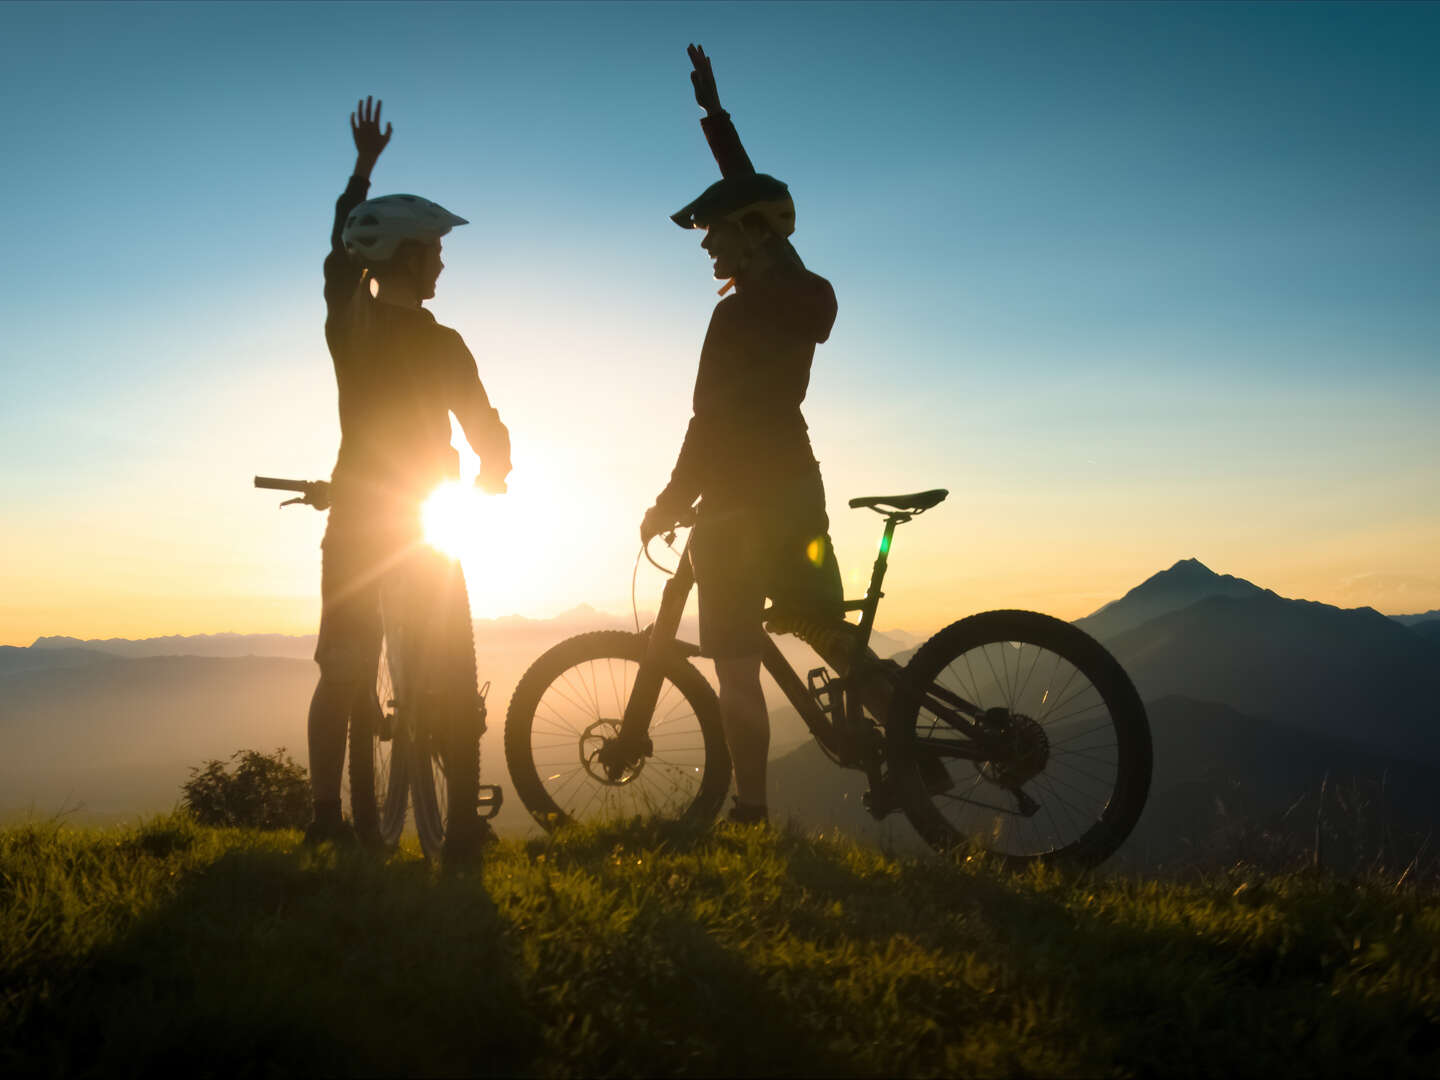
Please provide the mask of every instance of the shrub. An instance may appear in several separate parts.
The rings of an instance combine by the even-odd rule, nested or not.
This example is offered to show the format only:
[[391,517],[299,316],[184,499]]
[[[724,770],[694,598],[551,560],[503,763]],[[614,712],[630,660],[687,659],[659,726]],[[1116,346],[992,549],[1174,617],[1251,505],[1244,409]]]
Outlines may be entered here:
[[283,747],[268,756],[253,750],[236,751],[229,760],[236,764],[232,772],[222,761],[212,759],[201,766],[191,768],[191,779],[182,786],[183,806],[199,824],[214,827],[249,827],[266,829],[299,828],[307,824],[310,814],[310,789],[306,770],[287,755]]

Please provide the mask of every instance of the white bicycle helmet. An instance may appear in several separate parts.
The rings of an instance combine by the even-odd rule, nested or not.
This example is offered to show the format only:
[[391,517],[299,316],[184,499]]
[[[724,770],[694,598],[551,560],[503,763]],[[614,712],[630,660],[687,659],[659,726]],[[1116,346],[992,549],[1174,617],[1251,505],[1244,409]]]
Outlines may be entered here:
[[455,226],[468,224],[467,220],[457,216],[435,203],[413,194],[392,194],[368,200],[360,204],[348,215],[342,229],[342,242],[348,254],[369,264],[383,263],[392,257],[401,244],[407,241],[428,242],[438,240]]

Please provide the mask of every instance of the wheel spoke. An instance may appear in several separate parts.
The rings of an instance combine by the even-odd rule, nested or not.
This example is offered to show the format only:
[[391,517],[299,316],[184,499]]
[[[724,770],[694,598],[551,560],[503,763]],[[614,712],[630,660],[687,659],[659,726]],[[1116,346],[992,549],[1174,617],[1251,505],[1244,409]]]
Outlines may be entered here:
[[[713,693],[689,664],[678,660],[662,674],[648,728],[648,754],[613,777],[594,757],[606,740],[616,737],[640,669],[639,657],[645,643],[628,634],[603,632],[571,640],[551,650],[570,661],[557,663],[534,690],[526,687],[536,668],[523,678],[507,720],[506,745],[516,789],[523,801],[542,818],[557,808],[563,818],[587,821],[642,815],[674,818],[689,812],[704,791],[708,813],[718,808],[717,781],[729,778],[716,775],[708,756],[719,733]],[[523,757],[516,759],[513,745],[523,737],[526,749]],[[544,803],[532,806],[536,791],[544,791]],[[683,667],[684,675],[670,673]]]
[[[1042,855],[1066,855],[1092,863],[1108,855],[1135,825],[1148,787],[1150,763],[1144,710],[1129,681],[1100,646],[1070,625],[1028,612],[993,612],[953,624],[921,647],[905,672],[918,693],[886,727],[895,761],[915,758],[929,740],[944,740],[953,727],[926,695],[950,688],[984,712],[1003,704],[1010,726],[993,728],[996,741],[974,744],[994,760],[972,761],[973,778],[955,769],[964,759],[944,758],[944,766],[955,787],[943,792],[909,792],[905,810],[927,839],[942,847],[964,836],[983,847],[1019,861]],[[905,784],[923,782],[922,761],[903,773]],[[1036,806],[1032,815],[1021,814],[1019,782]],[[1102,817],[1110,828],[1096,829]]]

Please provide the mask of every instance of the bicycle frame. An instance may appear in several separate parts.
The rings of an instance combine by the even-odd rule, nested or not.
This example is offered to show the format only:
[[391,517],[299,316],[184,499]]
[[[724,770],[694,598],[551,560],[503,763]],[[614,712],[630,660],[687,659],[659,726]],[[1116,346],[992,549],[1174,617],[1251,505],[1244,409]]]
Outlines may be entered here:
[[[865,770],[875,788],[882,782],[883,748],[877,729],[864,716],[861,694],[848,689],[880,673],[893,693],[914,694],[904,683],[899,666],[876,659],[869,647],[895,529],[914,516],[907,512],[886,513],[885,525],[866,594],[862,599],[844,602],[843,610],[861,612],[848,677],[840,680],[844,706],[835,710],[835,718],[826,715],[811,691],[781,653],[772,635],[765,635],[760,660],[818,742],[842,766]],[[656,619],[649,629],[646,650],[627,703],[619,737],[601,753],[601,763],[617,772],[652,751],[648,730],[660,689],[665,653],[678,649],[685,657],[699,655],[698,646],[677,640],[679,625],[695,579],[686,540],[675,573],[665,585]],[[929,687],[923,704],[965,738],[936,744],[937,754],[983,761],[988,755],[983,724],[984,710],[942,687]],[[775,609],[767,608],[764,615],[768,619]]]

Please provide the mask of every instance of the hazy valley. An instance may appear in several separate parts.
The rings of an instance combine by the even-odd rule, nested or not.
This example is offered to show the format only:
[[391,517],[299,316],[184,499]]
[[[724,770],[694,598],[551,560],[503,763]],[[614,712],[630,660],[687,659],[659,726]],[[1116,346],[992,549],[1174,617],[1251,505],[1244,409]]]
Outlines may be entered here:
[[[1330,790],[1362,801],[1392,834],[1408,834],[1440,820],[1440,613],[1395,617],[1284,598],[1244,580],[1216,574],[1194,560],[1182,560],[1076,624],[1102,640],[1129,671],[1149,709],[1156,750],[1155,782],[1145,816],[1122,857],[1156,862],[1177,857],[1177,844],[1199,845],[1243,823],[1313,820],[1321,779],[1328,774]],[[11,750],[0,767],[0,813],[8,820],[65,813],[74,821],[111,821],[172,808],[190,767],[244,748],[285,748],[305,764],[305,712],[314,682],[313,636],[219,634],[134,641],[43,638],[27,648],[0,647],[0,728]],[[776,696],[773,711],[772,771],[775,810],[807,827],[834,828],[893,850],[919,849],[907,823],[897,815],[877,824],[860,806],[863,777],[834,768],[811,741],[795,713]],[[633,629],[632,620],[582,606],[552,620],[505,618],[474,623],[481,681],[490,680],[490,725],[482,749],[486,780],[507,785],[500,739],[507,699],[526,667],[549,645],[588,629]],[[904,660],[920,639],[896,632],[877,640],[878,652]],[[533,828],[512,794],[498,822],[505,832]],[[782,646],[801,672],[818,662],[804,645],[782,638]],[[694,638],[693,619],[681,631]]]

